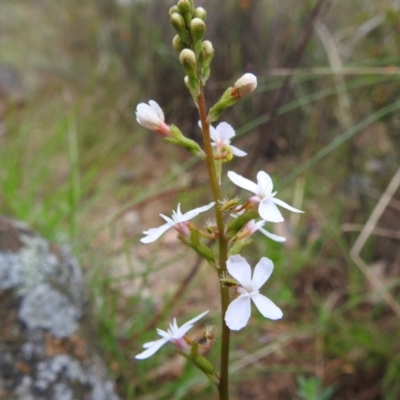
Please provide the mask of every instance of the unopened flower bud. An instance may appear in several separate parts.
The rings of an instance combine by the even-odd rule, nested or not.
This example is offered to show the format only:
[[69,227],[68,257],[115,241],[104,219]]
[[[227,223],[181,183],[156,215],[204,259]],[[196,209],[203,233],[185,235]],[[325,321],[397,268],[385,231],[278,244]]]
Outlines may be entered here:
[[177,6],[179,9],[181,13],[185,13],[192,12],[192,5],[190,1],[188,0],[179,0],[177,4]]
[[180,11],[179,8],[175,5],[176,6],[172,6],[169,10],[169,14],[170,16],[174,13],[178,13],[179,15]]
[[190,30],[192,37],[193,41],[196,42],[202,39],[205,33],[206,27],[206,26],[203,20],[199,18],[195,18],[191,20],[190,25]]
[[185,47],[184,43],[182,41],[179,36],[180,35],[175,35],[172,42],[172,45],[175,51],[179,54]]
[[189,77],[186,75],[184,78],[184,83],[187,88],[190,89],[189,82]]
[[207,40],[202,43],[202,44],[204,55],[207,60],[211,58],[212,59],[214,55],[214,51],[212,43],[209,41]]
[[186,29],[184,18],[180,14],[175,12],[170,17],[170,22],[173,27],[179,32]]
[[199,60],[201,67],[201,78],[204,85],[205,83],[209,77],[210,73],[210,65],[212,61],[214,54],[214,50],[211,42],[209,41],[206,41],[202,42],[202,49],[199,55]]
[[150,99],[149,104],[141,103],[137,106],[136,113],[136,118],[138,123],[144,127],[151,130],[161,134],[166,137],[171,135],[170,131],[170,127],[165,123],[165,119],[164,114],[162,110],[158,104],[154,101]]
[[185,76],[184,79],[184,83],[185,85],[189,90],[195,102],[196,102],[197,97],[200,93],[200,87],[198,79],[197,78],[193,79],[188,77],[190,76]]
[[204,22],[206,19],[207,14],[205,9],[201,7],[197,7],[195,10],[195,17],[202,19]]
[[240,98],[247,96],[255,90],[257,86],[257,80],[256,76],[250,73],[246,73],[234,84],[234,88],[231,94]]
[[181,63],[186,73],[189,77],[189,79],[195,79],[197,75],[196,72],[196,59],[195,54],[192,50],[188,49],[183,49],[185,50],[182,50],[179,56],[180,63]]
[[203,74],[207,80],[208,76],[210,73],[210,68],[211,62],[214,57],[214,49],[211,42],[209,40],[205,40],[202,44],[202,50],[199,57],[200,62]]

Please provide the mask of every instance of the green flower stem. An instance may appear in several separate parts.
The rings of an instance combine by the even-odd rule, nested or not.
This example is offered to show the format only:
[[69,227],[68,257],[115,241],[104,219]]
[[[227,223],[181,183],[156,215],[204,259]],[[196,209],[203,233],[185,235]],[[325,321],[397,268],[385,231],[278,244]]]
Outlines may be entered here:
[[[200,92],[197,98],[199,113],[201,122],[204,148],[206,155],[205,160],[208,172],[214,200],[216,203],[215,211],[216,215],[216,220],[219,233],[218,237],[219,245],[219,262],[218,273],[219,277],[227,272],[226,264],[228,252],[228,241],[225,235],[225,229],[223,217],[223,213],[220,208],[221,195],[220,188],[216,171],[210,135],[210,126],[207,120],[207,114],[203,88],[201,85]],[[221,294],[221,311],[222,325],[220,365],[220,377],[218,387],[220,400],[229,400],[228,381],[229,351],[230,331],[225,322],[224,317],[229,304],[229,289],[220,285]]]

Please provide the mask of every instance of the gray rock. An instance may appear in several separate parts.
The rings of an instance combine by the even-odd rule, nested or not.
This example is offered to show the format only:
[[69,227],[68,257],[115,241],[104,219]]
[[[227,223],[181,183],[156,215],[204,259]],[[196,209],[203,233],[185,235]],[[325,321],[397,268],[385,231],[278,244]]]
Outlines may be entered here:
[[0,399],[15,400],[118,400],[112,382],[107,375],[107,371],[96,347],[96,340],[91,326],[81,273],[78,263],[67,250],[51,244],[31,231],[25,224],[0,216]]

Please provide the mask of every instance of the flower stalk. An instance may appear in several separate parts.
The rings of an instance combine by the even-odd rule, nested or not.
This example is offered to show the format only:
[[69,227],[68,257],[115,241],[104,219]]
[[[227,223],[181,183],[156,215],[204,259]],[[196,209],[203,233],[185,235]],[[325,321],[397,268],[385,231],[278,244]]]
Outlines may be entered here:
[[[228,245],[228,241],[225,235],[225,230],[223,214],[219,206],[222,199],[220,189],[220,187],[213,157],[213,151],[210,134],[210,125],[207,119],[206,103],[204,96],[204,90],[202,86],[198,98],[197,97],[199,114],[201,123],[204,148],[206,155],[205,160],[207,168],[214,200],[216,203],[215,211],[217,226],[219,233],[218,237],[219,249],[219,262],[218,273],[220,277],[226,274],[227,270]],[[221,285],[220,286],[221,310],[221,323],[222,327],[221,340],[220,369],[220,377],[218,387],[220,400],[229,400],[229,395],[228,389],[229,385],[229,354],[230,330],[227,326],[224,318],[229,304],[229,289]]]
[[[207,110],[204,87],[210,74],[210,65],[214,55],[213,45],[208,40],[204,41],[206,13],[203,8],[195,8],[193,0],[180,0],[170,10],[170,20],[177,33],[173,40],[173,48],[179,55],[179,60],[185,73],[184,81],[198,110],[204,146],[185,136],[177,126],[167,124],[161,107],[153,100],[138,105],[136,112],[137,121],[143,126],[162,135],[164,142],[183,148],[205,162],[213,200],[210,204],[182,213],[179,205],[170,217],[160,214],[165,224],[145,231],[141,243],[148,244],[160,238],[169,229],[175,229],[179,240],[194,251],[216,271],[220,290],[221,314],[221,329],[220,338],[221,346],[219,371],[201,354],[210,350],[214,339],[214,327],[205,328],[204,338],[208,341],[206,347],[186,335],[193,325],[209,311],[203,312],[180,327],[174,320],[167,331],[156,329],[161,339],[144,344],[144,350],[135,359],[142,359],[152,356],[160,347],[169,342],[173,344],[181,355],[193,363],[217,386],[220,400],[229,400],[229,358],[231,332],[245,328],[251,316],[252,303],[264,317],[274,320],[280,319],[284,314],[274,302],[260,292],[261,287],[269,278],[274,268],[273,261],[263,256],[252,272],[251,267],[239,253],[252,242],[251,236],[258,232],[279,243],[287,240],[264,229],[265,223],[278,223],[285,220],[277,206],[295,212],[302,212],[274,196],[272,179],[265,171],[259,171],[256,183],[229,170],[227,177],[232,183],[252,193],[243,203],[237,198],[222,198],[221,185],[223,166],[235,157],[244,157],[248,153],[230,144],[236,133],[228,123],[220,122],[215,128],[210,124],[219,119],[223,112],[254,91],[257,85],[257,79],[252,73],[246,73],[231,87],[226,89],[219,101]],[[204,232],[190,220],[214,207],[215,221],[208,223]],[[203,243],[202,238],[218,241],[218,255],[216,256],[210,243]],[[230,299],[230,289],[236,293],[236,299]],[[235,218],[229,222],[225,222],[224,216]]]

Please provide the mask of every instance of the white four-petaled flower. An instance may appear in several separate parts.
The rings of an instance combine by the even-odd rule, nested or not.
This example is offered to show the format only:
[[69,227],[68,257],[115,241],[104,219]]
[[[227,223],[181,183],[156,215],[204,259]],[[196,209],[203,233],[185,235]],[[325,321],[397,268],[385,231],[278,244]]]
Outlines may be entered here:
[[188,226],[188,221],[195,217],[201,213],[208,210],[214,206],[215,202],[213,202],[208,205],[201,207],[195,209],[182,214],[180,208],[180,204],[178,204],[177,211],[173,211],[172,218],[170,218],[160,213],[160,215],[167,223],[157,228],[152,228],[148,230],[143,232],[147,236],[143,237],[140,241],[145,244],[153,242],[156,240],[169,229],[173,226],[181,235],[186,236],[190,233]]
[[207,310],[196,317],[183,324],[181,327],[178,327],[175,317],[172,323],[171,322],[167,331],[157,329],[157,334],[163,338],[161,339],[143,344],[143,346],[146,350],[139,354],[134,357],[137,359],[145,359],[151,356],[161,348],[165,343],[170,342],[176,346],[182,351],[187,352],[190,347],[185,340],[184,337],[189,330],[193,327],[194,323],[200,319],[209,312]]
[[[235,135],[235,132],[231,125],[225,122],[222,122],[216,126],[216,128],[210,125],[210,136],[213,142],[212,146],[216,148],[218,154],[223,153],[225,147],[230,147],[232,154],[238,157],[243,157],[247,155],[247,153],[234,146],[230,144],[231,140]],[[201,128],[201,123],[199,120],[199,125]]]
[[258,211],[260,216],[263,220],[276,223],[284,221],[281,213],[277,207],[278,205],[294,212],[302,213],[303,211],[299,210],[276,198],[275,196],[277,192],[273,192],[273,184],[269,175],[263,171],[258,172],[257,177],[257,183],[251,181],[232,171],[228,171],[228,177],[234,184],[255,194],[254,196],[250,197],[249,201],[255,203],[259,203]]
[[138,123],[146,128],[159,133],[165,136],[170,136],[170,127],[165,123],[165,119],[164,114],[162,110],[158,104],[154,101],[150,99],[149,104],[141,103],[137,105],[136,112],[136,118]]
[[239,330],[246,326],[251,314],[251,299],[262,315],[267,318],[274,320],[280,319],[283,315],[282,311],[269,299],[263,295],[259,293],[259,290],[268,279],[272,273],[274,267],[272,261],[266,257],[262,257],[254,269],[253,277],[251,277],[251,268],[245,258],[239,255],[233,255],[228,258],[227,263],[227,268],[230,275],[237,280],[239,284],[236,290],[240,295],[233,301],[229,305],[225,315],[225,321],[228,327],[232,330]]

